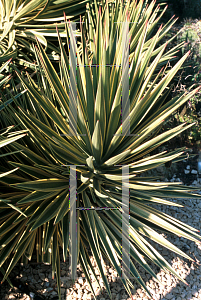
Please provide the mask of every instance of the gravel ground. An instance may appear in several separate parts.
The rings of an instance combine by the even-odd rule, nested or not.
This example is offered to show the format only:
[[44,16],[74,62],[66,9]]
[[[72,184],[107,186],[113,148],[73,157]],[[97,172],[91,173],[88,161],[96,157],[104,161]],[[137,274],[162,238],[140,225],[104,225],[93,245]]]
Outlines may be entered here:
[[[201,299],[201,244],[192,242],[176,236],[163,234],[169,241],[176,245],[182,250],[195,260],[195,262],[191,262],[186,259],[179,256],[163,247],[156,246],[159,251],[163,256],[182,277],[188,282],[188,286],[176,279],[171,274],[167,274],[162,271],[155,265],[150,263],[153,270],[157,275],[162,284],[158,284],[142,267],[136,264],[138,270],[152,295],[152,299],[157,300],[164,300],[168,299],[177,300],[190,300]],[[29,287],[35,290],[41,295],[45,296],[45,299],[51,299],[57,295],[56,280],[52,280],[51,266],[40,264],[32,264],[25,266],[17,265],[13,271],[12,275],[17,275],[21,282],[28,283]],[[86,300],[94,298],[79,266],[77,270],[78,278],[72,288],[68,263],[61,263],[61,285],[62,299],[69,300],[81,299]],[[190,225],[201,231],[201,224],[200,220],[201,214],[201,200],[192,199],[188,200],[177,199],[172,201],[185,205],[185,208],[171,207],[173,206],[151,205],[164,212]],[[116,272],[106,261],[106,267],[112,295],[114,300],[144,300],[149,299],[144,291],[135,281],[131,279],[136,289],[132,291],[132,299],[127,295],[123,286],[119,278],[116,278]],[[7,283],[2,283],[0,294],[0,299],[31,299],[26,294],[22,294],[19,290],[10,288]],[[108,300],[109,298],[104,288],[101,293],[94,280],[93,285],[97,295],[97,300]],[[90,258],[95,269],[102,288],[103,284],[100,278],[98,270],[92,258]],[[201,188],[199,188],[198,193],[201,194]],[[152,245],[156,245],[153,241]]]

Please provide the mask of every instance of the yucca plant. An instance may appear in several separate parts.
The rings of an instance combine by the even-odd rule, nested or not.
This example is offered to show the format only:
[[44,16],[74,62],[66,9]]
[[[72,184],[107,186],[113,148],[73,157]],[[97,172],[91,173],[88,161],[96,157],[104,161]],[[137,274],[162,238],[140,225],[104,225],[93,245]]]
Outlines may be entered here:
[[35,36],[39,39],[43,45],[47,46],[52,50],[57,52],[59,50],[50,41],[58,36],[55,29],[55,22],[61,31],[61,36],[65,31],[64,13],[68,19],[79,20],[80,14],[84,14],[86,10],[86,3],[90,0],[10,0],[0,0],[0,8],[0,63],[7,61],[9,59],[18,57],[18,63],[30,66],[33,62],[28,54],[33,52],[32,42],[35,41]]
[[[0,130],[0,135],[1,139],[0,144],[0,148],[4,147],[9,144],[25,136],[26,134],[23,132],[17,132],[13,133],[12,131],[14,126],[9,126],[9,127],[3,130]],[[0,200],[0,210],[3,209],[8,208],[8,207],[13,209],[21,214],[23,214],[20,209],[11,204],[9,200],[1,199]],[[0,158],[1,160],[8,156],[12,154],[22,152],[20,151],[22,150],[8,153],[0,154]],[[0,178],[1,178],[16,171],[16,170],[20,168],[16,168],[9,171],[2,173],[0,173]],[[0,270],[0,271],[4,276],[5,274],[5,270],[1,265]],[[12,284],[9,278],[7,278],[8,283],[12,286]],[[0,172],[2,171],[0,166]],[[1,105],[0,107],[0,112],[1,110]],[[27,216],[25,215],[24,215],[25,217]]]
[[[27,135],[25,134],[27,133],[17,131],[13,132],[15,128],[15,126],[14,125],[0,130],[0,135],[1,139],[0,144],[0,148],[4,147],[9,144]],[[2,79],[0,82],[0,88],[2,88],[6,83],[7,85],[10,79],[10,76],[5,77],[3,76],[5,75],[1,74],[4,69],[8,67],[10,60],[1,66],[0,71],[0,78]],[[8,105],[13,102],[13,98],[15,99],[16,99],[21,96],[23,92],[21,92],[9,99],[5,102],[3,103],[0,99],[0,112]],[[2,199],[0,199],[0,207],[1,209],[9,207],[21,213],[21,210],[17,208],[6,200]],[[1,161],[5,159],[5,156],[8,160],[8,155],[9,155],[21,152],[21,150],[13,152],[0,154],[0,157]],[[16,171],[18,168],[13,169],[9,171],[2,173],[2,169],[0,167],[0,178],[1,178]],[[5,275],[5,271],[3,267],[0,267],[0,272],[4,275]],[[10,282],[9,278],[7,278],[8,282],[12,287],[12,283]]]
[[[17,131],[13,132],[13,131],[15,128],[15,126],[13,125],[3,129],[2,127],[0,130],[0,134],[1,138],[0,147],[1,148],[19,139],[20,138],[25,136],[27,134]],[[6,99],[6,101],[2,101],[3,99],[0,100],[0,110],[1,114],[4,108],[13,102],[13,100],[19,98],[26,90],[23,91],[19,93],[16,93],[16,90],[15,92],[11,99],[7,99],[1,93],[1,96],[3,96],[4,100]],[[10,82],[11,76],[9,75],[5,77],[3,74],[1,74],[3,70],[7,68],[11,60],[9,60],[5,64],[4,63],[0,69],[0,79],[1,77],[0,85],[0,89],[2,88]],[[18,169],[13,169],[15,170],[12,170],[7,173],[0,174],[0,177],[6,176],[9,172],[9,174],[13,172]],[[13,151],[12,153],[8,153],[0,154],[0,158],[13,154]],[[19,152],[21,151],[16,151]],[[1,203],[1,199],[0,201]]]
[[[122,223],[125,217],[122,196],[125,187],[130,190],[130,224],[126,234],[130,242],[130,274],[145,290],[151,296],[135,266],[135,260],[158,281],[157,277],[146,261],[152,261],[166,272],[170,271],[183,282],[186,283],[160,254],[146,239],[148,237],[185,258],[192,259],[178,248],[160,235],[156,231],[175,234],[193,241],[199,241],[200,237],[195,229],[172,217],[153,208],[148,204],[158,204],[182,206],[168,200],[170,198],[196,198],[200,199],[200,195],[188,194],[195,189],[184,186],[179,183],[157,182],[155,178],[142,177],[144,172],[170,161],[176,162],[184,158],[185,149],[176,149],[170,153],[164,152],[153,155],[152,151],[162,144],[179,134],[190,126],[180,125],[161,134],[157,133],[165,121],[177,108],[194,95],[198,89],[177,96],[167,102],[168,85],[187,57],[188,53],[172,68],[162,68],[173,58],[177,47],[165,53],[166,43],[158,46],[159,41],[172,26],[174,19],[152,34],[162,14],[158,15],[159,7],[153,10],[155,2],[145,7],[141,0],[124,4],[119,1],[109,3],[104,1],[88,6],[84,27],[80,25],[82,53],[78,51],[71,24],[67,24],[67,29],[70,40],[69,50],[72,56],[65,52],[60,36],[58,35],[61,54],[60,61],[60,74],[56,72],[40,42],[36,48],[37,70],[37,77],[35,81],[27,74],[26,78],[16,71],[26,91],[17,102],[14,98],[15,106],[5,107],[10,117],[4,120],[6,125],[20,123],[20,130],[29,130],[28,136],[5,147],[9,151],[23,151],[11,156],[10,165],[20,169],[14,174],[1,178],[2,185],[7,191],[0,194],[1,198],[18,208],[21,212],[5,207],[1,207],[0,216],[0,233],[1,237],[0,266],[5,266],[6,272],[3,281],[7,278],[17,262],[22,258],[22,262],[27,263],[31,258],[36,244],[37,260],[52,264],[52,276],[57,275],[58,294],[60,295],[60,264],[59,247],[63,249],[64,262],[70,254],[72,260],[71,271],[74,280],[78,261],[96,298],[90,279],[90,268],[96,279],[87,249],[91,249],[107,291],[111,298],[111,293],[104,270],[103,256],[107,258],[116,270],[130,296],[130,287],[134,288],[129,276],[122,276],[121,257],[129,258],[128,253],[121,253],[122,236],[127,237],[122,230]],[[76,165],[77,179],[77,199],[76,203],[77,241],[76,248],[72,249],[69,245],[76,244],[74,235],[69,242],[70,224],[74,213],[70,196],[73,186],[68,184],[72,165]],[[126,131],[131,135],[121,134],[127,120],[122,124],[121,115],[121,93],[130,75],[130,100],[129,124]],[[123,48],[122,37],[126,35],[124,23],[127,27],[130,46],[128,73],[122,72]],[[72,97],[76,98],[77,110],[72,111]],[[122,168],[126,165],[130,173],[122,177]],[[77,74],[73,60],[77,52]],[[113,210],[103,210],[111,206]]]

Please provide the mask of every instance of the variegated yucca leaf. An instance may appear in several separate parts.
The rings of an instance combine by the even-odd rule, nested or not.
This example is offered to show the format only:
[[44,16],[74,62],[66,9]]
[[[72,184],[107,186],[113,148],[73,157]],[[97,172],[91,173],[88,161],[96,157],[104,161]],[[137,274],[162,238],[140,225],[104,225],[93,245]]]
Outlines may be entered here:
[[[130,297],[133,285],[128,277],[121,277],[122,211],[122,192],[123,186],[130,189],[130,224],[128,235],[130,242],[130,274],[145,290],[151,296],[135,266],[135,260],[158,281],[157,277],[146,261],[150,260],[166,272],[170,271],[181,281],[185,282],[170,265],[148,241],[147,237],[181,256],[193,260],[156,231],[169,232],[193,241],[198,241],[200,237],[197,230],[170,216],[157,210],[148,204],[181,205],[171,202],[171,198],[196,198],[200,199],[200,195],[189,193],[195,189],[184,186],[179,183],[157,182],[155,178],[144,177],[144,172],[162,165],[168,161],[176,162],[185,158],[185,148],[176,149],[170,153],[164,152],[153,155],[153,150],[177,135],[192,125],[181,125],[162,133],[158,133],[167,118],[199,90],[196,89],[167,100],[169,84],[187,57],[189,52],[171,68],[162,69],[174,56],[176,48],[165,52],[166,44],[162,44],[162,38],[176,20],[172,20],[153,33],[161,16],[158,7],[154,10],[154,1],[148,6],[144,6],[144,2],[140,0],[124,4],[120,1],[96,3],[88,6],[84,26],[80,25],[82,51],[78,52],[78,47],[71,29],[71,23],[67,24],[67,34],[70,38],[70,46],[66,53],[59,34],[58,36],[61,54],[59,74],[57,73],[40,43],[36,46],[36,56],[38,64],[36,81],[27,74],[27,78],[16,71],[26,92],[20,97],[21,101],[13,99],[16,105],[7,107],[12,122],[20,123],[20,130],[30,130],[27,137],[6,146],[9,151],[23,151],[10,157],[10,165],[18,169],[15,174],[9,174],[0,180],[5,186],[9,186],[9,193],[0,193],[0,198],[17,207],[22,213],[2,204],[0,218],[1,249],[0,254],[0,267],[8,263],[4,280],[8,277],[13,268],[20,258],[26,263],[30,260],[36,243],[37,260],[52,264],[52,275],[57,274],[58,293],[60,294],[60,264],[59,247],[62,247],[64,262],[70,254],[72,258],[72,273],[74,276],[79,262],[96,298],[89,270],[96,276],[90,261],[87,247],[91,249],[107,291],[111,298],[111,293],[104,269],[103,257],[107,258],[116,269]],[[71,250],[69,241],[71,204],[69,194],[70,165],[77,165],[77,208],[83,207],[85,210],[77,210],[77,255]],[[122,85],[126,83],[126,76],[130,76],[130,135],[122,135],[121,108]],[[125,34],[123,25],[125,21],[130,22],[129,29],[130,46],[129,63],[129,74],[122,75],[122,38]],[[73,86],[77,89],[77,117],[70,109]],[[72,66],[70,71],[69,50],[77,54],[77,72]],[[129,166],[129,174],[122,176],[122,165]],[[113,210],[86,210],[92,207],[97,208],[113,207]],[[73,123],[77,118],[76,132],[73,136]]]
[[[26,136],[26,134],[24,130],[20,132],[15,131],[15,132],[12,131],[16,128],[15,127],[14,125],[3,129],[1,127],[0,132],[0,148],[2,148],[19,139],[25,136]],[[8,207],[13,209],[26,217],[26,215],[18,208],[12,204],[11,204],[9,200],[0,199],[0,210],[4,207]],[[13,102],[13,98],[16,99],[22,95],[25,91],[23,91],[9,99],[5,102],[2,102],[2,98],[0,101],[0,114],[1,114],[4,108],[8,105]],[[3,149],[0,149],[0,159],[1,163],[4,159],[4,158],[8,159],[8,156],[16,153],[21,152],[21,150],[13,152],[7,152],[2,154],[1,151]],[[0,179],[14,172],[19,169],[18,167],[8,171],[2,173],[2,169],[0,165]],[[9,82],[10,78],[10,76],[5,77],[3,76],[2,75],[0,83],[0,87],[2,87]],[[1,67],[0,72],[1,76],[2,71],[9,65],[10,61],[8,61]],[[0,267],[0,270],[3,275],[5,275],[4,267]],[[8,277],[7,280],[12,287],[12,284],[9,279]]]
[[[13,132],[16,126],[12,125],[14,126],[9,126],[6,128],[0,130],[0,148],[2,148],[9,144],[14,142],[23,137],[26,136],[26,132],[29,130],[15,131]],[[22,95],[25,91],[26,90],[24,90],[6,101],[7,102],[2,102],[2,100],[0,100],[0,114],[6,106],[13,102],[13,99],[16,99]],[[8,201],[3,199],[0,199],[0,207],[10,207],[21,214],[23,214],[26,218],[26,215],[21,212],[21,210],[12,204]],[[0,160],[3,161],[5,157],[8,159],[8,156],[22,151],[20,149],[19,151],[2,153],[0,151]],[[19,169],[18,167],[14,169],[2,173],[2,169],[0,166],[0,178],[4,177],[14,172]],[[10,79],[10,76],[7,76],[0,81],[0,87],[1,87],[8,83]],[[10,60],[4,64],[1,68],[0,70],[0,74],[2,73],[3,69],[7,67],[9,65],[10,61]],[[4,275],[5,274],[3,266],[2,268],[1,266],[0,270],[3,274]],[[10,281],[8,277],[7,279],[10,284]]]
[[[13,132],[15,126],[13,125],[11,126],[7,126],[9,127],[2,129],[1,127],[0,132],[0,148],[4,147],[9,144],[27,135],[23,132]],[[25,90],[21,92],[12,96],[12,98],[8,99],[4,102],[3,99],[5,99],[4,95],[2,94],[1,93],[2,98],[0,100],[0,113],[2,113],[3,109],[5,109],[9,104],[13,102],[13,99],[16,99],[20,97],[26,90]],[[6,68],[7,68],[11,60],[8,60],[5,64],[4,63],[0,69],[0,73],[1,79],[0,84],[0,88],[2,88],[7,84],[8,84],[11,78],[11,76],[10,75],[6,77],[2,74],[2,71]],[[17,170],[19,168],[17,168],[10,171],[3,173],[0,174],[0,178]],[[13,152],[9,153],[0,154],[0,158],[13,154]]]
[[54,51],[58,49],[50,41],[55,37],[57,38],[55,27],[56,22],[61,31],[61,35],[64,35],[65,30],[64,13],[65,15],[66,19],[71,19],[79,21],[79,15],[85,13],[86,9],[86,4],[91,0],[12,0],[0,0],[0,63],[7,61],[9,59],[18,57],[20,64],[31,66],[33,62],[30,59],[26,54],[33,51],[32,42],[35,41],[35,36],[46,48],[47,46]]

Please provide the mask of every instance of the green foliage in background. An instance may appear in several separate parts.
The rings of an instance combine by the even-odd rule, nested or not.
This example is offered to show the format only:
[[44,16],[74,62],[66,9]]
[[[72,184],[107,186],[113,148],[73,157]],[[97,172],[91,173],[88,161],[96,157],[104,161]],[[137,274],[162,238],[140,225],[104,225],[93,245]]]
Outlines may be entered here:
[[[191,50],[191,52],[185,64],[183,69],[180,73],[179,77],[179,81],[175,87],[174,94],[179,93],[185,90],[185,91],[193,85],[193,87],[197,87],[201,85],[201,38],[200,34],[201,30],[201,22],[197,20],[187,19],[180,24],[181,29],[177,37],[177,43],[185,42],[181,49],[181,56],[187,51]],[[194,146],[199,146],[201,139],[201,94],[199,93],[190,99],[185,105],[180,108],[175,116],[179,123],[183,122],[192,123],[196,124],[190,128],[184,133],[183,138],[189,145]]]
[[167,1],[161,0],[156,0],[156,4],[166,3],[169,7],[170,10],[172,14],[174,14],[181,19],[190,18],[196,18],[200,19],[201,17],[201,0],[165,0]]
[[182,23],[182,27],[179,34],[177,35],[177,39],[178,43],[185,42],[185,43],[182,47],[182,56],[186,51],[190,50],[191,51],[191,55],[188,60],[190,67],[186,69],[186,71],[184,75],[185,76],[186,84],[190,85],[192,83],[199,83],[201,80],[201,66],[200,68],[201,60],[201,38],[200,34],[201,30],[201,21],[191,20],[192,19],[187,19]]
[[[182,1],[180,0],[178,4],[181,4],[180,8],[180,10],[183,5],[183,12],[182,17],[185,18],[196,18],[200,19],[201,17],[201,0],[184,0]],[[174,0],[173,6],[175,5],[175,1]]]
[[[87,250],[89,246],[95,259],[104,284],[110,298],[111,293],[104,269],[103,257],[106,257],[115,268],[124,285],[127,292],[131,296],[130,288],[134,288],[129,278],[121,278],[122,213],[120,208],[122,200],[122,165],[129,166],[130,209],[130,226],[128,234],[130,241],[130,274],[145,290],[150,297],[152,297],[135,266],[136,261],[158,281],[157,277],[147,262],[151,261],[166,272],[170,272],[183,282],[187,283],[174,270],[171,266],[147,240],[149,238],[170,250],[191,260],[191,258],[157,232],[171,233],[195,242],[201,238],[197,230],[147,204],[181,205],[171,202],[171,198],[196,198],[201,199],[199,195],[188,193],[196,189],[183,186],[179,183],[157,182],[156,178],[140,177],[141,173],[159,166],[169,161],[176,162],[185,159],[184,148],[176,149],[168,154],[166,151],[153,155],[152,151],[192,126],[183,124],[159,134],[158,133],[165,121],[182,105],[197,93],[198,89],[183,93],[167,101],[169,91],[168,86],[188,56],[188,52],[171,68],[165,67],[177,52],[179,45],[165,52],[167,42],[161,44],[162,39],[174,23],[173,19],[153,33],[165,10],[161,14],[159,7],[155,8],[155,1],[146,7],[143,0],[122,4],[121,0],[110,3],[103,1],[88,5],[84,25],[80,25],[81,39],[81,52],[72,35],[70,24],[67,24],[67,37],[71,36],[73,40],[66,53],[59,35],[60,59],[60,70],[58,74],[39,41],[35,51],[38,64],[34,78],[29,73],[25,76],[15,68],[22,85],[19,92],[26,91],[17,100],[7,90],[7,97],[12,98],[14,103],[4,108],[10,117],[3,115],[1,121],[4,128],[18,123],[20,132],[29,130],[27,136],[6,146],[7,151],[22,151],[11,156],[9,161],[0,161],[2,172],[8,172],[11,167],[20,168],[14,173],[1,178],[0,211],[0,265],[6,272],[3,280],[7,279],[20,257],[24,263],[30,261],[35,247],[38,261],[52,264],[52,277],[56,272],[58,292],[60,298],[60,261],[59,248],[62,248],[64,262],[70,254],[73,262],[72,270],[73,278],[76,272],[77,262],[81,265],[82,269],[96,299],[91,279],[90,269],[99,284]],[[129,62],[130,90],[130,135],[122,136],[121,109],[121,100],[122,84],[125,84],[127,74],[122,74],[122,56],[122,37],[125,33],[123,24],[126,20],[130,22],[129,30],[130,46]],[[77,207],[111,207],[118,208],[110,211],[89,210],[77,211],[77,257],[69,249],[69,222],[70,218],[69,195],[69,169],[67,165],[77,165]],[[78,135],[74,135],[69,122],[69,93],[72,88],[70,80],[69,61],[69,49],[77,54],[77,74],[73,74],[73,78],[77,78],[77,129]],[[16,210],[5,204],[15,205]]]

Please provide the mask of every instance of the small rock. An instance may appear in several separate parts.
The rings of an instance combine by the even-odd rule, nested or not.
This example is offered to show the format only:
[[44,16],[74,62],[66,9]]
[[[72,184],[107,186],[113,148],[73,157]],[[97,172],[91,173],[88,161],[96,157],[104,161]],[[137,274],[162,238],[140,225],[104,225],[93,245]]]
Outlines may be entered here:
[[51,294],[55,296],[59,294],[55,291],[52,291]]
[[81,276],[78,280],[78,283],[82,285],[83,285],[83,278]]
[[64,276],[66,277],[60,277],[61,281],[68,281],[72,278],[68,277]]
[[61,270],[61,276],[62,276],[66,275],[66,271],[65,270]]
[[190,171],[185,169],[184,172],[185,174],[189,174],[190,172]]
[[39,281],[36,281],[34,278],[30,281],[34,284],[35,284]]
[[78,289],[79,291],[80,287],[80,286],[77,282],[75,285],[76,289]]
[[186,168],[188,170],[190,170],[190,165],[187,165]]
[[41,285],[39,284],[35,284],[36,289],[40,290],[41,289]]
[[116,293],[111,293],[112,299],[115,299]]
[[169,300],[173,298],[174,296],[170,293],[166,295],[165,298]]
[[197,180],[195,180],[191,183],[194,185],[197,185]]
[[88,284],[85,288],[87,291],[91,292],[91,290]]
[[193,170],[192,169],[191,174],[197,174],[197,170]]
[[22,282],[27,281],[27,277],[25,276],[24,275],[21,279],[21,281],[24,281]]
[[197,290],[192,289],[194,290],[191,291],[193,295],[197,293]]
[[35,275],[34,278],[37,282],[38,282],[40,278],[39,279],[39,275]]
[[186,298],[186,293],[183,293],[181,294],[182,298]]
[[46,280],[45,279],[45,275],[42,273],[40,273],[39,276],[42,281]]

